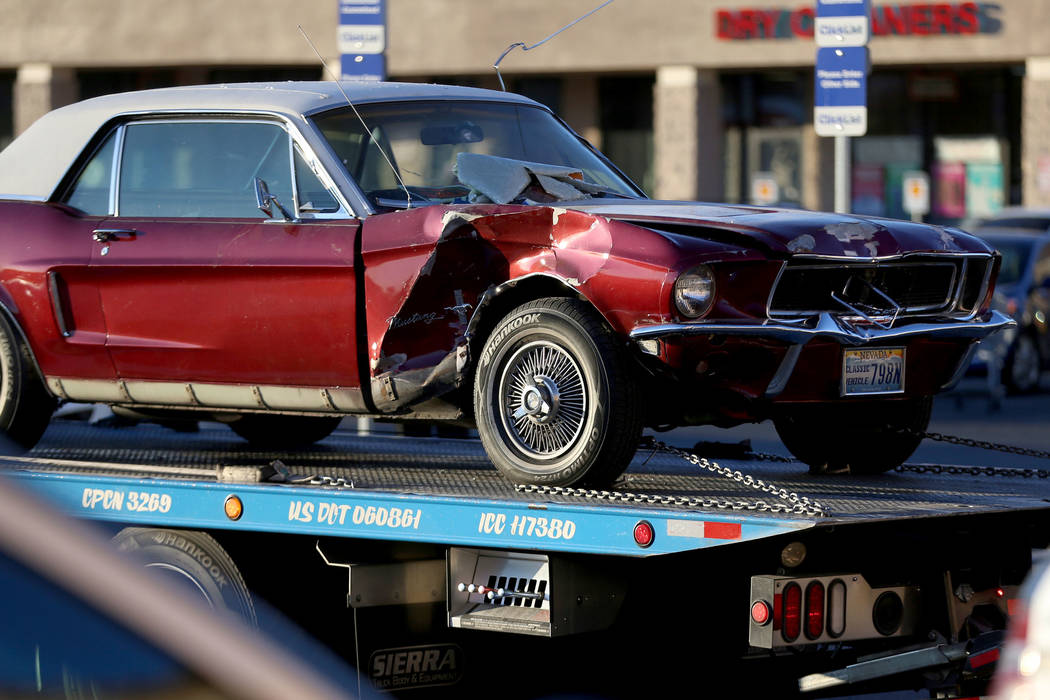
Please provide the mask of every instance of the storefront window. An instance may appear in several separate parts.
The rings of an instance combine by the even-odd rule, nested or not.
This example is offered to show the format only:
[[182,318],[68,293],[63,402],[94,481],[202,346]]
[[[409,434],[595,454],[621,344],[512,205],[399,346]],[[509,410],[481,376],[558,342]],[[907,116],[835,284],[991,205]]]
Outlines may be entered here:
[[1020,202],[1020,73],[1009,68],[964,70],[876,70],[869,79],[868,136],[853,139],[852,208],[857,213],[904,218],[909,215],[902,208],[902,177],[906,171],[921,170],[930,176],[931,210],[926,220],[937,223],[968,225],[991,215],[1007,204]]
[[[722,76],[723,117],[725,124],[725,199],[730,202],[800,206],[804,200],[802,172],[803,158],[803,130],[809,120],[811,109],[808,98],[807,75],[797,71],[776,71],[761,73],[726,74]],[[765,199],[755,199],[757,182],[775,183],[774,194]]]
[[652,75],[641,76],[613,77],[600,78],[598,82],[599,100],[601,108],[600,119],[603,152],[637,184],[646,192],[651,194],[654,189],[653,150],[653,97],[654,79]]

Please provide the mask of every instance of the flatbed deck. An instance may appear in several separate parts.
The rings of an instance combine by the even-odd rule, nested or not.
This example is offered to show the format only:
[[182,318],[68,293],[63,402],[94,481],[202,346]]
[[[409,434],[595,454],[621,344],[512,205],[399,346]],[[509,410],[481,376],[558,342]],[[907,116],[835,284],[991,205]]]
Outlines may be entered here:
[[[196,433],[182,433],[154,425],[103,428],[78,421],[55,420],[37,447],[23,456],[0,457],[0,469],[54,500],[68,512],[83,517],[151,525],[238,529],[352,537],[387,538],[479,546],[530,548],[640,556],[695,549],[803,529],[874,520],[882,521],[1023,510],[1050,511],[1050,479],[1002,475],[899,472],[867,477],[810,474],[802,464],[727,459],[716,462],[819,503],[822,513],[786,512],[787,502],[734,479],[707,471],[675,455],[642,449],[612,492],[588,492],[572,489],[524,489],[509,483],[491,466],[478,440],[368,435],[339,431],[312,448],[291,452],[264,451],[250,447],[223,426],[206,424]],[[267,467],[277,461],[286,477],[282,483],[230,483],[228,467]],[[651,520],[657,534],[653,546],[642,549],[632,541],[632,529],[639,519]],[[231,493],[243,500],[244,516],[231,521],[222,506]]]

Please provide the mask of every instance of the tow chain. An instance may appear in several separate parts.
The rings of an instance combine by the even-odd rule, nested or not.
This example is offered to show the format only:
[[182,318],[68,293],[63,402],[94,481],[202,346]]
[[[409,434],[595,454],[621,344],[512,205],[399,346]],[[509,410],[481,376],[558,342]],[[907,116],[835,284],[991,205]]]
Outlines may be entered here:
[[707,459],[646,436],[643,440],[642,447],[677,456],[696,466],[775,497],[784,502],[774,502],[676,496],[671,496],[567,487],[527,485],[520,484],[515,487],[518,492],[581,497],[614,502],[687,506],[692,507],[808,515],[822,517],[827,515],[824,506],[818,502],[744,473],[720,465]]
[[998,451],[1011,454],[1050,459],[1050,451],[1025,448],[998,443],[935,433],[915,431],[907,431],[912,434],[933,440],[958,445]]
[[[1046,469],[1003,467],[990,466],[922,465],[901,464],[894,471],[903,472],[979,476],[979,475],[1031,478],[1050,478],[1050,470]],[[1050,459],[1050,451],[1027,448],[957,436],[947,435],[939,433],[901,429],[901,431],[927,439],[956,445],[996,451],[1016,455]]]

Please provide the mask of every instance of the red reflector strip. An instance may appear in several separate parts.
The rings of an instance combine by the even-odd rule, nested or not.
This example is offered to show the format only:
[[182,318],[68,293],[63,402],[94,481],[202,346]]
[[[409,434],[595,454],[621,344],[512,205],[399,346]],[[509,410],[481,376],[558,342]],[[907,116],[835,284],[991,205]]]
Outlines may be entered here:
[[1020,599],[1007,599],[1007,607],[1008,615],[1012,617],[1016,615],[1020,608]]
[[704,537],[711,539],[734,540],[742,539],[742,523],[737,523],[715,522],[704,521]]
[[1000,650],[996,648],[969,657],[968,663],[971,668],[977,668],[998,661],[1000,654]]

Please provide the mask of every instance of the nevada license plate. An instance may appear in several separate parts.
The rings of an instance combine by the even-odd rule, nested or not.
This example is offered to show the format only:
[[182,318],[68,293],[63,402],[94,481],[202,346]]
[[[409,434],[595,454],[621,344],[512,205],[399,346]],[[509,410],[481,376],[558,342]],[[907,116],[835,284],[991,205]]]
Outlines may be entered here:
[[844,349],[841,395],[887,394],[904,392],[904,370],[905,348],[876,348],[874,349]]

